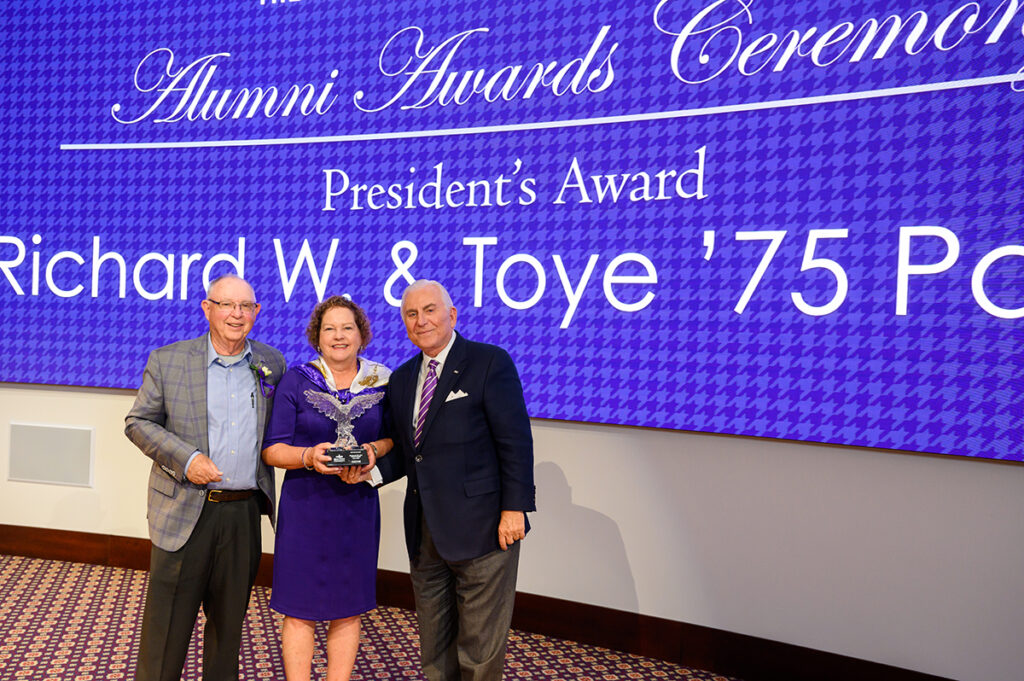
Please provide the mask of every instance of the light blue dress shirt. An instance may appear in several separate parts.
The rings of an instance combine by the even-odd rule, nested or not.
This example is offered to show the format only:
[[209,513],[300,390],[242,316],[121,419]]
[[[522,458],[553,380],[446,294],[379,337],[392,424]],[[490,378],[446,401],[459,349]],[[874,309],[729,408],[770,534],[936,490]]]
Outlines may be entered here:
[[256,378],[250,366],[252,358],[251,346],[247,341],[241,355],[228,359],[216,353],[211,342],[208,346],[207,395],[208,427],[210,450],[207,454],[222,473],[222,481],[206,484],[209,489],[245,490],[257,488],[256,477],[259,457],[256,400],[261,398]]

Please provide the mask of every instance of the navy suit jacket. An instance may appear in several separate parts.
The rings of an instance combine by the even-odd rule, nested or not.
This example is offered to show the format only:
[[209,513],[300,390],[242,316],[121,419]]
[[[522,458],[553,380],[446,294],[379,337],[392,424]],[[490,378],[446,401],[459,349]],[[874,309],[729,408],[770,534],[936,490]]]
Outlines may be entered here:
[[392,372],[387,391],[394,450],[377,462],[385,483],[408,476],[404,513],[407,549],[411,560],[418,554],[421,535],[421,521],[424,514],[436,548],[444,560],[457,561],[477,558],[499,549],[497,531],[501,510],[535,511],[532,433],[518,373],[508,353],[498,347],[469,341],[457,335],[442,370],[425,422],[422,440],[418,448],[413,446],[413,412],[417,379],[423,357],[421,352]]

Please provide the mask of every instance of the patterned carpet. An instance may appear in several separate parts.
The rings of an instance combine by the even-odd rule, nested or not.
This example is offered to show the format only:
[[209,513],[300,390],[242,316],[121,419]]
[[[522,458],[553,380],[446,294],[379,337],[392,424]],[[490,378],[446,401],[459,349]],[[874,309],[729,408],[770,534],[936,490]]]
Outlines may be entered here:
[[[145,595],[146,573],[132,570],[0,555],[0,681],[109,681],[134,678],[134,662],[140,635],[139,626]],[[732,681],[724,677],[663,662],[528,633],[511,632],[504,679],[547,679],[553,681],[613,681],[663,679],[690,679],[694,681]],[[417,630],[414,614],[403,609],[381,607],[364,617],[362,643],[353,681],[376,679],[423,679],[418,667]],[[280,616],[268,608],[270,589],[257,587],[250,602],[241,654],[242,663],[240,679],[284,679],[278,636]],[[201,636],[194,636],[183,678],[189,680],[200,679]],[[327,671],[320,631],[314,660],[315,678],[323,678]]]

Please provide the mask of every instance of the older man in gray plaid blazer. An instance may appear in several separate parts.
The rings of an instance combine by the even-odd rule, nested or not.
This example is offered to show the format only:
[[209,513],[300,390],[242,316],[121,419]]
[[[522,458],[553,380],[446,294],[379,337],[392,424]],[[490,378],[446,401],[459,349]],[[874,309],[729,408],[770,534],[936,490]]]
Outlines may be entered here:
[[239,277],[225,276],[212,282],[202,307],[209,324],[209,334],[153,350],[148,360],[138,396],[126,419],[126,434],[153,462],[149,477],[148,520],[152,545],[150,573],[136,680],[179,680],[200,604],[207,617],[204,640],[203,677],[205,681],[237,680],[242,625],[261,554],[260,513],[267,513],[273,522],[275,488],[272,471],[259,456],[272,390],[287,366],[280,351],[247,338],[259,309],[251,286]]

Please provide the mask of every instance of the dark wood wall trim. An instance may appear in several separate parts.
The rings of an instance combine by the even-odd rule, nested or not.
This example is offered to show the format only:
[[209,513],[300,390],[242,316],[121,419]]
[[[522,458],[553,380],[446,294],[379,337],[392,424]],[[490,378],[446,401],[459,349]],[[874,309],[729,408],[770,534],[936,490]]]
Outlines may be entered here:
[[10,525],[0,525],[0,553],[56,560],[147,570],[149,565],[150,541],[146,539],[61,530]]
[[[659,659],[735,677],[748,681],[865,681],[949,681],[940,677],[788,644],[691,624],[526,593],[517,593],[513,628]],[[150,542],[145,539],[0,524],[0,554],[16,555],[144,570],[149,566]],[[378,570],[377,601],[383,605],[413,609],[412,587],[407,573]],[[264,553],[256,583],[269,587],[272,577],[272,555]]]
[[[91,533],[9,525],[0,525],[0,554],[14,555],[142,570],[149,569],[151,542],[146,539]],[[272,554],[263,553],[256,581],[260,586],[270,586],[272,579]]]

